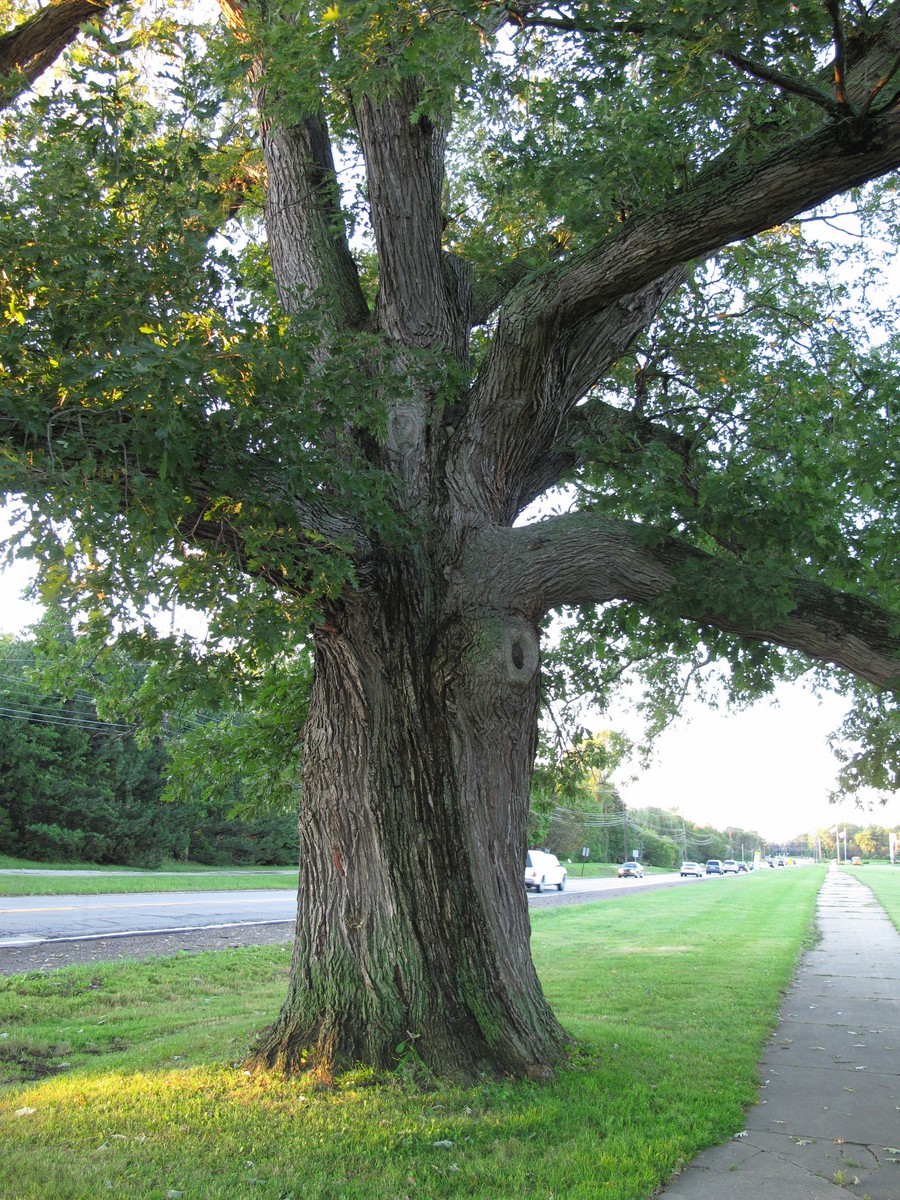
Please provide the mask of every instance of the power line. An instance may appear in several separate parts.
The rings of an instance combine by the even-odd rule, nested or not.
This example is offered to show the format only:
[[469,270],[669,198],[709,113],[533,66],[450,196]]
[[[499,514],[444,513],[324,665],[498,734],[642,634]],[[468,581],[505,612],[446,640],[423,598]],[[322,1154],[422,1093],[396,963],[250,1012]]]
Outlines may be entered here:
[[75,726],[101,731],[106,730],[113,732],[129,732],[135,729],[137,725],[118,722],[110,722],[73,713],[47,713],[31,708],[0,705],[0,717],[22,720],[34,724],[60,725]]

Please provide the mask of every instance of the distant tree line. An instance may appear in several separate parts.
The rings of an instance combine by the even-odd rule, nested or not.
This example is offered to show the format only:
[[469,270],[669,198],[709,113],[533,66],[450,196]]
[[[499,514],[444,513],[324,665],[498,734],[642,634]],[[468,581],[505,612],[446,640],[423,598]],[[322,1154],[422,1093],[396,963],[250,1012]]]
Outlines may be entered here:
[[163,800],[170,769],[170,756],[163,736],[140,745],[133,725],[125,721],[101,720],[94,697],[82,688],[65,697],[48,693],[29,677],[37,663],[34,642],[0,636],[0,853],[40,861],[79,861],[153,867],[170,858],[212,865],[290,864],[297,860],[296,813],[282,809],[236,815],[248,803],[239,779],[232,778],[213,801],[198,787],[193,795],[182,784],[178,800]]
[[636,857],[646,864],[666,868],[676,867],[683,859],[752,858],[755,851],[766,846],[760,833],[732,826],[723,830],[692,822],[676,809],[628,807],[611,777],[630,749],[627,739],[611,731],[576,736],[560,750],[549,737],[542,740],[533,780],[529,826],[529,844],[548,848],[562,858],[594,862],[614,862]]
[[900,826],[884,826],[873,824],[867,826],[855,825],[842,821],[836,825],[795,839],[789,848],[792,852],[807,854],[828,859],[837,857],[835,827],[841,830],[840,847],[840,860],[856,856],[870,860],[888,860],[890,856],[890,836],[892,832],[900,838]]
[[645,864],[665,868],[674,868],[684,859],[704,861],[709,858],[752,859],[755,851],[764,847],[764,840],[759,833],[735,827],[723,830],[683,819],[680,813],[655,807],[627,808],[620,797],[609,797],[605,810],[593,812],[579,811],[561,806],[552,811],[541,843],[558,855],[572,860],[614,862],[637,857]]

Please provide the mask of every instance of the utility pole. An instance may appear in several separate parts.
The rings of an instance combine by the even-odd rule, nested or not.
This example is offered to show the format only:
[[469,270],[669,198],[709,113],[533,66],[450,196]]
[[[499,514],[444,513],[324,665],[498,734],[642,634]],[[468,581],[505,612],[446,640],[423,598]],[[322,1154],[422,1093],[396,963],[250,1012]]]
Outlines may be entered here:
[[627,813],[627,806],[623,803],[623,848],[624,854],[623,861],[628,861],[628,842]]

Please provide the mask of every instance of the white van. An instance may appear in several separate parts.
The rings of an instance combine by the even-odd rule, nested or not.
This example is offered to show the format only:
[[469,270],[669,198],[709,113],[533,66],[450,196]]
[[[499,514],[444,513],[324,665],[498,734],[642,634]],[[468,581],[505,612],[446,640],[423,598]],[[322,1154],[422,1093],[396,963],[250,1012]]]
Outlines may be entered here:
[[524,877],[525,888],[534,890],[539,893],[543,892],[546,887],[556,887],[559,892],[564,891],[567,876],[567,872],[556,856],[547,852],[538,850],[529,850],[526,857]]

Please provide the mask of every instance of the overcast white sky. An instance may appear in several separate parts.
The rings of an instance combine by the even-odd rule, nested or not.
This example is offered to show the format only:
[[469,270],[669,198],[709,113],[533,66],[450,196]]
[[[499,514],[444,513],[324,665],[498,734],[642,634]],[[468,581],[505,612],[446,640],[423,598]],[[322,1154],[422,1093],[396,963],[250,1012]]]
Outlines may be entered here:
[[828,795],[835,782],[837,763],[825,739],[839,726],[846,704],[839,696],[828,695],[821,701],[797,684],[782,684],[777,690],[777,703],[763,702],[741,713],[714,712],[698,704],[689,705],[685,719],[661,735],[652,767],[631,781],[629,771],[620,771],[618,779],[625,802],[636,807],[679,808],[688,819],[722,828],[732,824],[757,831],[772,842],[835,825],[838,820],[859,824],[900,825],[900,800],[894,796],[884,808],[876,803],[871,811],[860,811],[851,801],[836,807],[829,804]]

